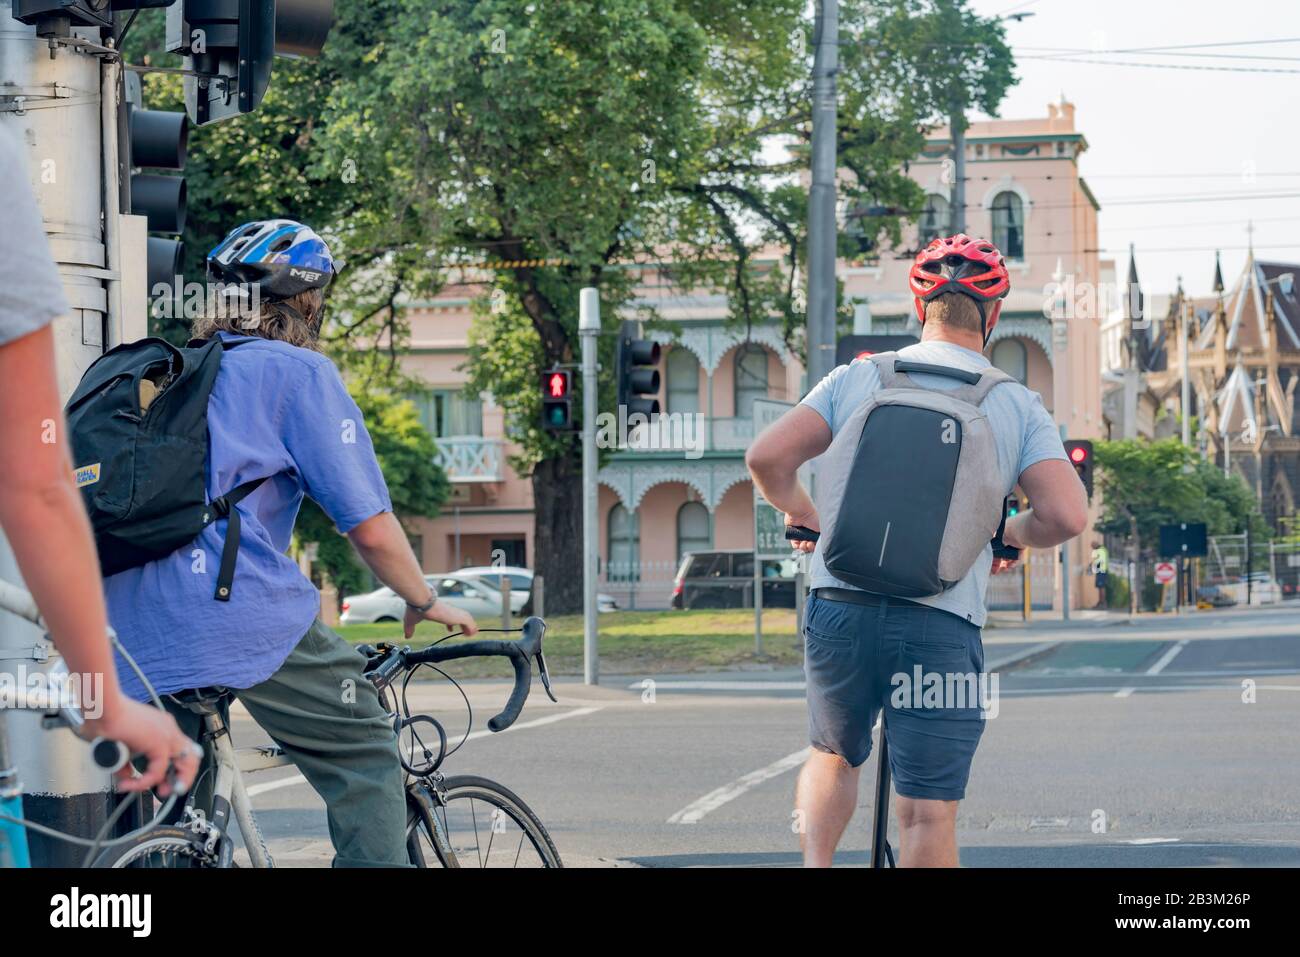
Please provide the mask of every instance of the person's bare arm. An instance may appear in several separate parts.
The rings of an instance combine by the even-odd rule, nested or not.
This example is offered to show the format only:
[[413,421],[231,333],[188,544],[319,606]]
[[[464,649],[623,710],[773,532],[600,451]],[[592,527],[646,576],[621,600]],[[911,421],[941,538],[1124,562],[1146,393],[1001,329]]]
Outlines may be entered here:
[[28,587],[43,616],[51,638],[73,675],[94,677],[101,681],[98,703],[82,698],[85,707],[98,705],[99,717],[88,716],[88,732],[115,738],[150,760],[145,774],[122,784],[123,790],[138,790],[161,783],[170,759],[175,762],[180,783],[186,788],[198,766],[189,743],[168,714],[127,699],[120,690],[109,642],[99,566],[90,525],[74,482],[57,382],[52,328],[47,326],[0,347],[0,485],[0,521]]
[[[829,447],[832,437],[831,429],[819,413],[805,405],[797,405],[759,435],[746,453],[746,462],[755,485],[767,501],[785,513],[787,525],[802,525],[820,532],[819,519],[813,502],[798,480],[797,471],[807,461],[821,454]],[[810,542],[796,542],[793,547],[810,553],[815,546]]]
[[366,564],[383,583],[394,590],[408,605],[405,617],[405,635],[409,638],[420,620],[437,621],[472,636],[478,630],[471,615],[438,600],[422,615],[409,605],[423,605],[432,595],[432,590],[426,581],[399,521],[391,512],[382,512],[360,523],[348,532],[348,537]]
[[1051,459],[1038,462],[1026,469],[1020,476],[1019,483],[1033,507],[1009,519],[1004,530],[1003,541],[1013,547],[1049,548],[1069,540],[1084,532],[1088,522],[1086,492],[1073,466],[1065,460]]

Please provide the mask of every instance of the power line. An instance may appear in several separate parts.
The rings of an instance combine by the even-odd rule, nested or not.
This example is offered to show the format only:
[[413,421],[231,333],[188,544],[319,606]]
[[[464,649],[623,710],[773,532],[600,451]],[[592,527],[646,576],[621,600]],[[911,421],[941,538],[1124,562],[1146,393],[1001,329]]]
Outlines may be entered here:
[[1263,67],[1237,67],[1163,63],[1145,63],[1126,61],[1118,61],[1087,58],[1073,58],[1065,59],[1055,56],[1033,55],[1020,55],[1019,60],[1041,60],[1062,63],[1123,66],[1130,67],[1198,71],[1270,74],[1300,74],[1300,69],[1269,68]]

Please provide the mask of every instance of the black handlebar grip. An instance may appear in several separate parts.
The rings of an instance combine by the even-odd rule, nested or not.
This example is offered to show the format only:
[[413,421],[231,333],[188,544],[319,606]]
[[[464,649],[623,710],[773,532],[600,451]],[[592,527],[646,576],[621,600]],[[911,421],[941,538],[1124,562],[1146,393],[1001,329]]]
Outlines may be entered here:
[[789,541],[800,541],[817,542],[820,536],[819,532],[805,526],[799,525],[791,525],[785,527],[784,538]]
[[510,727],[517,719],[528,697],[531,684],[531,657],[520,649],[510,654],[515,676],[515,683],[511,695],[502,712],[488,721],[488,726],[491,731],[498,732]]
[[125,745],[121,742],[111,739],[99,737],[94,739],[91,743],[92,759],[97,766],[111,773],[115,772],[126,765],[130,757],[129,752]]

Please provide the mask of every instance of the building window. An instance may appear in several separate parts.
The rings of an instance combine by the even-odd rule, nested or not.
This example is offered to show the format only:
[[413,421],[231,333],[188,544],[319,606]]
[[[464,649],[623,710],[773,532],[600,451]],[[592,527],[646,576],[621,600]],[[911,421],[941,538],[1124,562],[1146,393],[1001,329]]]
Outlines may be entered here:
[[677,514],[677,557],[679,566],[684,554],[689,551],[706,551],[711,548],[712,542],[710,517],[707,508],[700,502],[687,502],[680,507]]
[[1027,350],[1023,343],[1016,339],[1003,339],[994,344],[991,355],[991,361],[994,366],[1010,375],[1023,385],[1027,384]]
[[635,514],[630,512],[621,504],[615,504],[608,514],[607,529],[608,545],[607,549],[608,561],[606,578],[610,581],[632,581],[638,579],[639,537]]
[[926,205],[922,213],[919,226],[921,245],[928,245],[933,239],[948,235],[950,231],[951,219],[951,207],[947,199],[941,196],[931,194],[926,196]]
[[1001,252],[1005,259],[1021,261],[1024,257],[1024,213],[1022,200],[1017,193],[1005,191],[998,194],[994,199],[992,207],[992,223],[993,243]]
[[666,390],[667,410],[670,414],[675,413],[691,414],[700,412],[699,389],[699,363],[695,355],[685,348],[677,347],[669,352],[666,362],[667,385]]
[[482,401],[479,397],[459,390],[436,389],[407,396],[416,408],[422,424],[433,437],[456,436],[482,436]]
[[737,349],[734,362],[734,376],[735,416],[739,418],[753,418],[752,406],[754,399],[765,399],[768,395],[768,356],[766,351],[760,347],[751,343],[745,343]]

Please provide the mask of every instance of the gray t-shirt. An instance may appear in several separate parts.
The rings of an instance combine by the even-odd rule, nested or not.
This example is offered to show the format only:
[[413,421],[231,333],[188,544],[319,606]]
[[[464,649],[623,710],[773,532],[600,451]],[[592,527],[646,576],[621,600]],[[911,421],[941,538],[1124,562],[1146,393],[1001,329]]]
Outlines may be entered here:
[[0,346],[32,333],[69,311],[60,277],[52,258],[38,207],[32,192],[24,152],[10,132],[0,126],[0,209]]
[[[996,386],[982,404],[996,439],[999,466],[1006,492],[1010,492],[1028,466],[1047,459],[1067,459],[1057,426],[1045,409],[1038,394],[1015,382]],[[832,370],[802,401],[825,419],[835,436],[842,429],[856,407],[879,388],[880,381],[875,365],[865,358]],[[992,546],[988,546],[967,575],[953,587],[939,595],[914,600],[947,611],[982,627],[987,617],[985,598],[992,560]],[[900,349],[899,356],[910,360],[959,368],[979,372],[991,363],[980,353],[945,342],[924,342]],[[823,559],[823,543],[819,543],[811,562],[810,587],[853,588],[829,574]],[[908,375],[919,385],[947,389],[959,387],[963,383],[948,377],[913,373]]]

